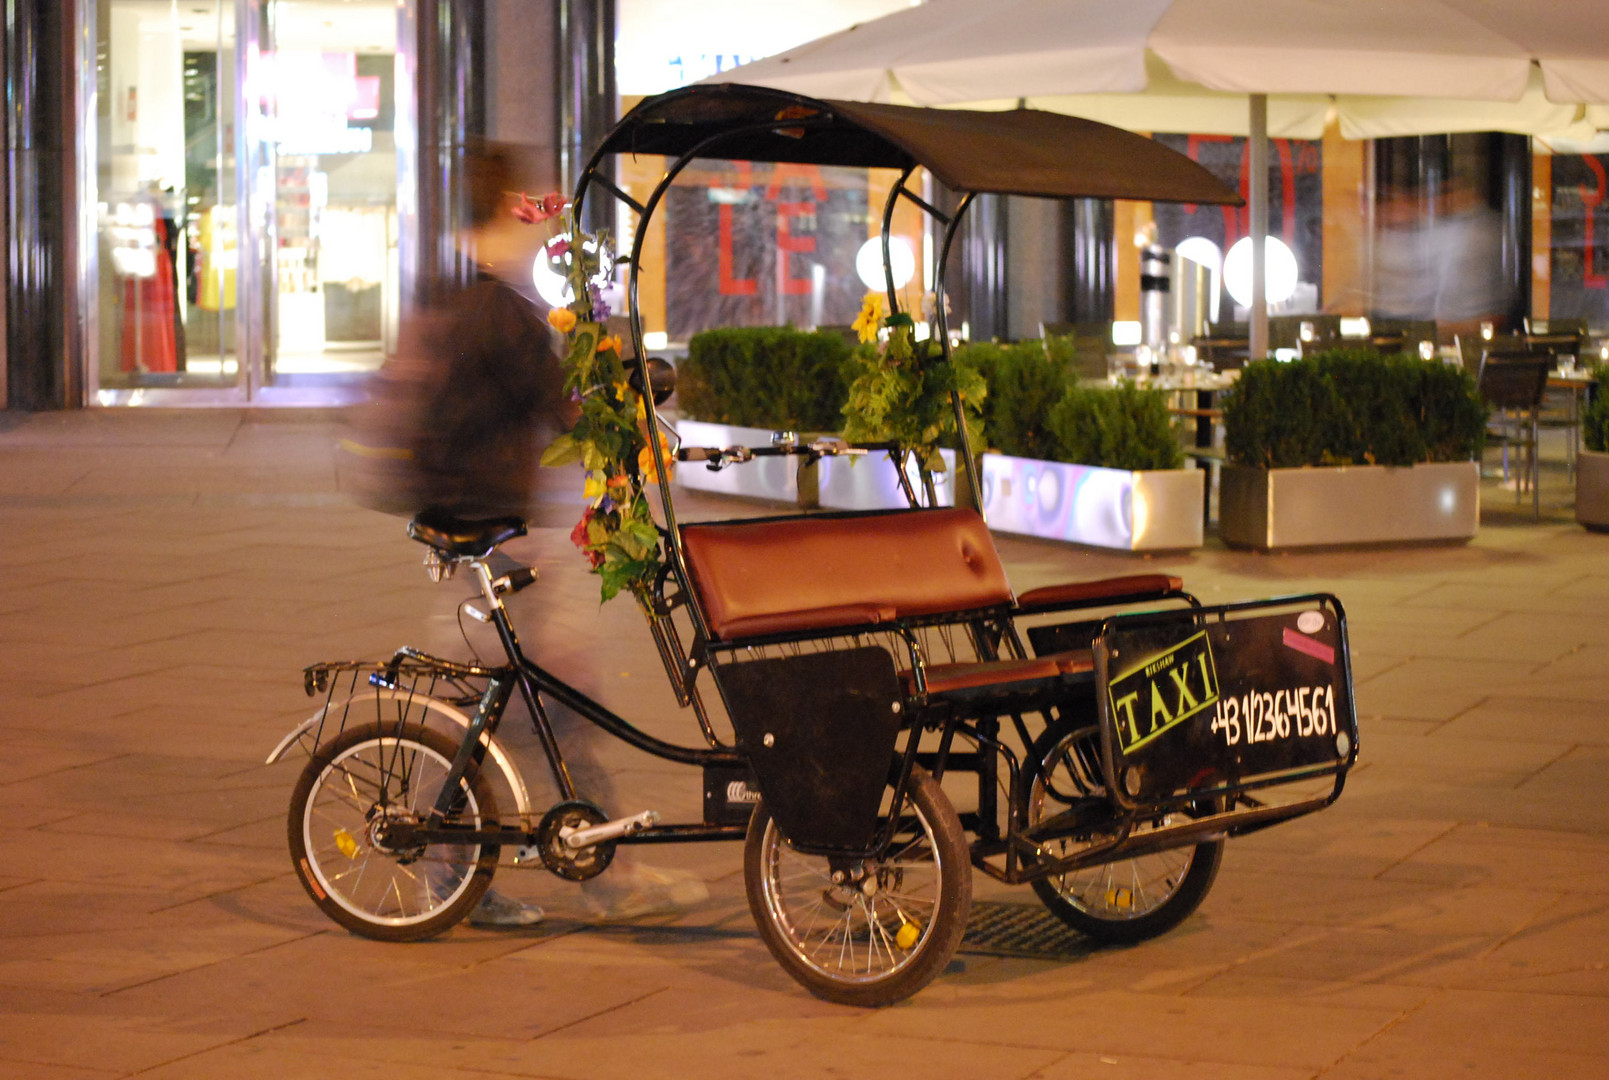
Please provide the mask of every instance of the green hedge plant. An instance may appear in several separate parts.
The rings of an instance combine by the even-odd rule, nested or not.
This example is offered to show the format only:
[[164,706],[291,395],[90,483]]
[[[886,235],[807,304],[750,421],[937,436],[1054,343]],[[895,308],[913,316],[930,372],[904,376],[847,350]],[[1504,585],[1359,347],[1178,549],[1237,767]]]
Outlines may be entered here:
[[1182,449],[1162,392],[1139,388],[1128,381],[1115,386],[1083,384],[1068,378],[1061,398],[1049,411],[1045,423],[1058,448],[1054,460],[1133,471],[1175,469],[1184,466]]
[[785,326],[720,328],[699,333],[690,340],[688,356],[677,366],[677,398],[681,414],[691,419],[732,425],[814,432],[837,431],[842,424],[842,412],[847,396],[846,369],[851,347],[839,334],[808,332]]
[[1226,398],[1224,419],[1227,455],[1232,464],[1269,468],[1362,464],[1402,466],[1425,462],[1472,460],[1480,455],[1487,413],[1471,376],[1461,368],[1404,354],[1385,355],[1369,350],[1328,350],[1288,362],[1268,360],[1249,363]]
[[[904,404],[919,400],[918,413],[898,433],[909,438],[938,431],[939,445],[955,445],[948,394],[952,380],[966,390],[969,403],[981,399],[981,431],[973,427],[974,444],[1014,456],[1132,470],[1182,468],[1182,451],[1162,394],[1131,385],[1079,384],[1066,349],[1049,348],[1037,340],[1018,343],[977,342],[955,348],[950,366],[923,365],[920,394],[910,391],[895,395]],[[678,365],[678,401],[682,415],[692,419],[736,425],[805,431],[845,431],[850,380],[856,380],[864,395],[876,389],[864,377],[882,370],[872,345],[853,349],[839,335],[804,332],[790,327],[744,327],[705,331],[689,341],[689,356]],[[987,393],[977,394],[976,377],[981,376]],[[856,415],[868,412],[864,402]]]
[[1012,456],[1053,460],[1059,457],[1060,445],[1048,425],[1048,416],[1065,391],[1068,367],[1062,359],[1051,356],[1039,341],[1006,344],[989,342],[971,343],[954,349],[956,360],[981,372],[989,389],[982,405],[983,434],[988,447]]
[[1591,402],[1582,413],[1582,437],[1587,450],[1600,453],[1609,452],[1609,366],[1596,368]]

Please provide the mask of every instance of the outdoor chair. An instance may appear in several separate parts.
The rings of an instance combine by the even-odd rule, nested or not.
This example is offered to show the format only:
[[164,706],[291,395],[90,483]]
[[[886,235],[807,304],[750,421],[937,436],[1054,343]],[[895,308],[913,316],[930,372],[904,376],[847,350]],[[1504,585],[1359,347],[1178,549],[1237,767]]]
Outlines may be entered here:
[[1453,340],[1465,369],[1478,378],[1483,358],[1490,353],[1512,355],[1527,354],[1530,350],[1523,337],[1514,335],[1499,335],[1486,340],[1478,335],[1463,336],[1455,334]]
[[1199,362],[1209,364],[1218,372],[1242,368],[1249,358],[1249,329],[1246,323],[1220,322],[1208,324],[1206,336],[1193,338],[1191,344],[1196,348]]
[[1433,354],[1438,338],[1438,329],[1435,321],[1392,318],[1370,319],[1370,343],[1382,351],[1398,351],[1413,355],[1420,355],[1421,342],[1430,342]]
[[[1333,347],[1340,339],[1340,316],[1315,314],[1270,317],[1269,322],[1269,349],[1294,349],[1306,353]],[[1307,338],[1303,337],[1303,324],[1307,327]]]
[[1481,396],[1494,413],[1488,425],[1488,442],[1501,445],[1503,457],[1503,478],[1506,484],[1510,473],[1510,450],[1515,451],[1515,488],[1517,502],[1528,487],[1532,497],[1534,517],[1540,517],[1538,440],[1541,405],[1553,359],[1549,354],[1523,350],[1510,351],[1488,349],[1483,353],[1478,370],[1477,382]]

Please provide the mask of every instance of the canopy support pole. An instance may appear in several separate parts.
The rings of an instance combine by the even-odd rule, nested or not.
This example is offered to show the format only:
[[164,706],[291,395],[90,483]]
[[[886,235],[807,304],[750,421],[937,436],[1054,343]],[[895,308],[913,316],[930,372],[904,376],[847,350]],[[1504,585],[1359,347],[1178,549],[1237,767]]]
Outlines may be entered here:
[[1249,316],[1249,339],[1248,360],[1257,360],[1267,357],[1269,343],[1266,286],[1266,239],[1268,232],[1268,183],[1267,97],[1263,94],[1251,94],[1249,98],[1249,206],[1252,265],[1252,295]]

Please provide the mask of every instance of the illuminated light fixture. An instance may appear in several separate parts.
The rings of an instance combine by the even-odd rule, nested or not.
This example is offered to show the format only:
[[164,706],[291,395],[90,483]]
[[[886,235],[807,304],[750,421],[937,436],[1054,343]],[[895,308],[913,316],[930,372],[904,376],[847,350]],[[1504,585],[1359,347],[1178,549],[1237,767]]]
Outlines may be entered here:
[[1358,338],[1369,337],[1371,333],[1369,319],[1360,317],[1344,317],[1339,320],[1339,333],[1342,338]]
[[668,333],[663,331],[645,332],[642,337],[645,349],[651,351],[668,349],[669,342]]
[[1219,320],[1219,303],[1223,264],[1223,251],[1216,242],[1201,236],[1191,236],[1180,242],[1174,250],[1180,258],[1189,260],[1207,268],[1210,274],[1210,285],[1209,318],[1213,323]]
[[1112,344],[1119,346],[1136,346],[1140,344],[1142,339],[1141,323],[1137,321],[1126,321],[1114,321],[1112,325]]
[[[532,280],[539,296],[552,308],[570,305],[573,296],[566,273],[570,258],[568,253],[556,257],[548,255],[545,245],[533,261]],[[600,278],[607,280],[613,271],[612,260],[605,256],[600,271]],[[585,247],[589,253],[597,251],[595,240],[588,240]],[[569,233],[562,233],[547,242],[551,244],[556,239],[569,239]]]
[[[856,255],[855,263],[857,275],[866,288],[873,291],[881,291],[887,286],[883,270],[881,237],[872,237],[861,246]],[[909,244],[901,237],[890,237],[890,259],[896,289],[903,288],[914,275],[916,266],[914,254]]]
[[[1264,258],[1265,280],[1265,298],[1268,304],[1283,303],[1294,294],[1299,278],[1299,269],[1294,255],[1288,246],[1278,237],[1265,237]],[[1252,251],[1249,237],[1244,237],[1233,245],[1224,258],[1223,275],[1225,287],[1238,305],[1249,308],[1252,297]]]

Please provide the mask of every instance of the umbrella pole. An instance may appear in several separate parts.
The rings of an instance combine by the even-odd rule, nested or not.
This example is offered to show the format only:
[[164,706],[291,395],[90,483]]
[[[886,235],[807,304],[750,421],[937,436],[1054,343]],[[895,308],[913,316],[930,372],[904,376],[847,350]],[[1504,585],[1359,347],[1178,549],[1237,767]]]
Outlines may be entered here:
[[1266,290],[1266,258],[1265,247],[1268,230],[1268,183],[1267,97],[1263,94],[1251,94],[1249,98],[1249,199],[1252,266],[1252,294],[1249,318],[1249,359],[1261,359],[1268,355],[1268,320]]

